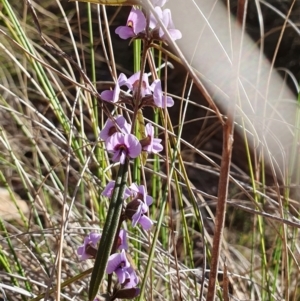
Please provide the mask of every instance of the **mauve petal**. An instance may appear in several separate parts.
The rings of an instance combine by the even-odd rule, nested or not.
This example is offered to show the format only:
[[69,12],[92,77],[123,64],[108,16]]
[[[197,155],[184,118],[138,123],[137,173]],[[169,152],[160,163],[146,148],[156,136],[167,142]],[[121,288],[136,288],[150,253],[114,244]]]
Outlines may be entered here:
[[151,196],[147,195],[146,198],[146,205],[149,207],[153,202],[153,198]]
[[157,96],[161,96],[162,94],[162,92],[161,81],[159,80],[158,79],[154,89],[153,93],[157,95]]
[[120,254],[120,262],[122,262],[126,265],[124,265],[125,268],[129,268],[130,266],[130,264],[127,258],[125,250],[123,249]]
[[111,197],[112,195],[113,190],[115,185],[115,181],[110,181],[106,186],[101,194],[102,195],[107,197]]
[[132,225],[134,228],[139,221],[142,215],[142,202],[140,201],[141,202],[139,207],[137,208],[136,212],[132,217]]
[[116,128],[116,124],[118,125],[120,129],[124,134],[129,133],[130,133],[131,127],[131,126],[122,115],[118,115],[117,118],[116,116],[114,121],[113,121],[110,119],[107,120],[104,126],[99,135],[100,138],[105,141],[111,136],[112,136],[111,130],[113,129],[111,128]]
[[[112,161],[115,162],[119,162],[122,154],[124,152],[120,151],[116,151],[118,152],[115,152],[112,158]],[[122,162],[121,164],[123,164]]]
[[135,192],[134,197],[136,194],[137,192],[138,194],[139,190],[137,183],[136,185],[136,183],[132,183],[129,187],[130,190],[134,192]]
[[92,242],[95,247],[96,245],[100,239],[101,237],[101,235],[97,233],[93,232],[91,234],[90,232],[89,239],[89,243]]
[[[166,101],[167,107],[172,107],[174,105],[174,101],[172,97],[168,96],[167,95],[167,100]],[[163,104],[164,106],[164,103]]]
[[155,103],[157,107],[164,108],[165,106],[170,107],[174,105],[174,102],[172,98],[168,96],[167,97],[164,95],[163,94],[161,86],[161,81],[159,80],[155,80],[152,85],[154,84],[153,91],[153,98]]
[[171,14],[171,10],[169,13],[169,20],[168,29],[171,30],[175,29],[175,26],[172,19]]
[[109,137],[106,141],[106,148],[108,152],[113,152],[114,150],[114,145],[115,147],[113,136],[117,135],[116,134],[115,132],[115,134]]
[[[153,14],[151,12],[150,17],[149,27],[152,29],[154,29],[158,24],[157,20]],[[157,6],[155,8],[156,14],[157,14],[159,19],[162,19],[163,17],[163,13],[161,7]]]
[[150,136],[153,137],[154,133],[154,128],[151,123],[147,123],[145,127],[145,130],[146,136]]
[[115,103],[119,101],[120,90],[120,86],[117,84],[116,83],[113,93],[113,97],[112,102]]
[[83,245],[77,248],[77,253],[81,261],[91,258],[91,256],[90,255],[86,253],[86,249],[87,245],[92,245],[93,247],[97,247],[96,246],[101,237],[101,235],[97,233],[93,232],[92,231],[89,235],[84,238],[84,242]]
[[109,152],[115,152],[115,147],[120,144],[124,144],[124,135],[120,133],[115,133],[107,139],[106,143],[106,147]]
[[142,89],[141,93],[142,95],[140,96],[145,97],[143,96],[147,95],[151,94],[151,91],[149,83],[148,76],[145,72],[142,77],[142,84],[141,89]]
[[118,115],[118,116],[115,120],[115,121],[124,134],[130,134],[131,128],[131,126],[122,115]]
[[112,102],[114,95],[114,91],[110,90],[104,90],[100,95],[101,99],[108,102]]
[[163,150],[163,146],[160,144],[161,140],[162,139],[154,138],[154,126],[153,128],[152,124],[148,123],[145,127],[145,132],[147,137],[150,137],[150,141],[149,145],[144,146],[143,149],[144,150],[150,153],[157,153]]
[[173,40],[181,39],[182,37],[182,36],[181,32],[177,29],[169,29],[169,32]]
[[148,145],[143,147],[143,150],[149,153],[152,153],[152,145],[150,144]]
[[127,83],[131,85],[132,87],[134,83],[140,79],[140,71],[137,72],[133,74],[133,75],[128,78]]
[[146,194],[146,190],[144,185],[139,185],[138,187],[138,191],[144,198]]
[[82,256],[85,250],[85,246],[81,246],[77,248],[77,255],[79,255],[80,256],[81,254]]
[[142,11],[133,7],[134,8],[132,8],[127,21],[127,26],[132,26],[134,34],[136,35],[141,32],[145,30],[146,24],[146,19]]
[[172,28],[169,26],[173,25],[173,23],[171,17],[171,13],[170,9],[164,9],[162,12],[162,21],[166,28]]
[[124,199],[126,199],[132,195],[130,189],[126,187],[124,193]]
[[132,37],[135,36],[134,31],[133,33],[133,28],[126,26],[120,26],[116,28],[115,33],[118,34],[121,39],[127,39]]
[[135,271],[134,271],[132,267],[129,267],[127,270],[127,271],[129,275],[130,276],[126,278],[126,285],[125,283],[124,288],[131,288],[135,287],[138,283],[139,281]]
[[106,269],[106,273],[110,274],[114,272],[118,267],[121,262],[121,260],[120,253],[117,253],[110,255],[108,261],[107,267]]
[[80,259],[80,261],[84,261],[91,258],[92,257],[84,252],[81,256]]
[[115,271],[118,278],[118,280],[120,284],[124,283],[125,280],[128,273],[127,274],[126,270],[120,269],[118,269]]
[[161,97],[153,95],[153,99],[155,104],[158,108],[162,108],[163,107],[161,99]]
[[114,126],[113,122],[109,119],[108,119],[105,124],[103,128],[100,132],[99,137],[103,140],[105,141],[110,137],[109,132],[111,128],[112,127]]
[[161,79],[158,79],[154,80],[150,86],[151,91],[154,92],[155,87],[160,80]]
[[139,224],[141,225],[143,229],[147,231],[148,230],[152,227],[153,223],[153,222],[148,216],[144,215],[139,219]]
[[128,148],[128,154],[131,158],[135,158],[139,156],[141,152],[142,148],[140,143],[136,136],[129,134],[130,135],[125,135],[124,139],[125,143],[125,144]]
[[[152,204],[153,200],[152,197],[146,194],[146,190],[144,185],[139,185],[139,187],[136,183],[132,183],[129,187],[129,189],[133,192],[133,196],[136,197],[138,193],[139,194],[142,195],[142,201],[144,203],[148,206]],[[137,201],[141,202],[141,200],[138,199]],[[146,209],[146,213],[147,211],[149,209]]]
[[124,85],[126,85],[127,79],[126,75],[122,73],[120,73],[120,74],[117,81],[120,87]]
[[123,133],[130,133],[131,129],[131,126],[122,115],[118,115],[114,118],[116,119],[113,121],[110,119],[107,120],[103,128],[100,132],[99,136],[102,140],[106,141],[112,135],[111,131],[113,127],[116,132],[116,127],[115,123],[119,126],[120,130],[122,130]]
[[161,139],[154,138],[153,141],[152,149],[152,153],[156,154],[157,153],[162,151],[163,149],[163,147],[160,142],[161,142]]
[[141,209],[142,214],[144,214],[148,212],[148,205],[146,203],[142,202]]
[[121,240],[121,243],[119,247],[117,248],[120,250],[125,249],[123,250],[127,250],[128,249],[127,236],[127,232],[125,230],[121,229],[119,233],[119,236]]
[[154,29],[156,27],[157,23],[156,19],[152,13],[150,14],[149,27],[150,29]]

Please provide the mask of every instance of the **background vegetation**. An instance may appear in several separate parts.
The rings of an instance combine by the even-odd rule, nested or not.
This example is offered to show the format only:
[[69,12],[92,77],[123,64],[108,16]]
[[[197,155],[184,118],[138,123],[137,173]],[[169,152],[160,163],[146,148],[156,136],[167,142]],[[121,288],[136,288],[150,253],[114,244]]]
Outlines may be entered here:
[[[42,299],[87,300],[90,270],[94,261],[79,262],[76,250],[90,231],[102,232],[109,201],[100,194],[107,183],[117,172],[98,137],[109,112],[121,112],[119,108],[104,104],[97,97],[97,93],[110,88],[121,71],[130,76],[134,70],[134,57],[133,44],[119,39],[113,32],[116,27],[126,22],[130,7],[111,7],[93,4],[62,1],[25,2],[1,0],[0,25],[0,179],[1,183],[0,212],[0,296],[5,300],[38,300]],[[297,101],[299,69],[299,59],[293,57],[293,51],[298,54],[299,36],[295,19],[300,6],[298,2],[226,1],[228,12],[248,12],[236,16],[243,31],[249,31],[261,52],[265,51],[295,95],[294,99],[287,99],[278,112],[293,104],[294,117],[281,123],[288,126],[291,138],[287,144],[280,142],[272,149],[264,148],[267,144],[238,118],[234,124],[243,130],[234,136],[228,193],[225,197],[227,211],[222,239],[217,286],[217,295],[220,300],[300,300],[299,281],[299,139],[299,115]],[[149,233],[129,226],[130,240],[130,253],[137,268],[142,292],[139,300],[206,300],[212,258],[216,255],[213,243],[215,232],[215,216],[220,200],[220,183],[225,180],[222,166],[226,133],[227,109],[215,102],[216,91],[208,92],[210,99],[221,110],[222,124],[215,109],[205,99],[203,91],[191,80],[192,74],[177,60],[176,55],[168,57],[168,63],[174,65],[166,73],[162,68],[161,75],[176,104],[169,111],[146,108],[143,112],[145,119],[156,123],[159,136],[167,146],[161,156],[148,158],[147,163],[138,170],[140,179],[145,178],[154,200],[149,216],[157,223]],[[153,55],[158,64],[166,58],[156,49]],[[279,162],[271,156],[275,150],[285,159]],[[278,119],[265,110],[261,118]],[[123,108],[122,112],[130,121],[132,112]],[[104,293],[107,281],[99,289]],[[149,277],[143,277],[149,267]]]

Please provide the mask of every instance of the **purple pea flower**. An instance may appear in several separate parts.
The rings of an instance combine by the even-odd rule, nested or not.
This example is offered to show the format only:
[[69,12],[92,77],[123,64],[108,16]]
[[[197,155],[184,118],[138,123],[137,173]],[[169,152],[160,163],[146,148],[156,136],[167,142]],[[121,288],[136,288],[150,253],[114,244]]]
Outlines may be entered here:
[[150,196],[146,194],[146,189],[144,185],[139,185],[139,187],[136,183],[132,183],[129,188],[132,193],[132,196],[133,194],[134,198],[137,198],[143,201],[148,206],[150,206],[153,202],[153,198]]
[[138,222],[141,225],[143,229],[147,231],[148,230],[152,227],[153,223],[151,219],[147,216],[148,210],[153,201],[152,197],[146,194],[145,187],[144,185],[137,186],[134,182],[129,188],[132,191],[135,198],[130,202],[127,205],[125,210],[125,214],[128,218],[132,220],[132,225],[134,228]]
[[115,272],[118,278],[119,284],[123,284],[127,278],[130,278],[130,274],[128,271],[129,267],[130,269],[130,264],[126,256],[125,250],[124,249],[119,253],[118,253],[110,255],[107,266],[106,272],[109,274]]
[[119,101],[120,89],[121,86],[126,85],[127,81],[127,77],[122,73],[121,73],[118,78],[114,90],[104,90],[100,95],[102,99],[103,100],[109,102],[115,103]]
[[87,259],[94,258],[96,254],[97,250],[97,244],[101,237],[101,235],[97,233],[93,233],[92,231],[86,238],[85,236],[84,242],[82,246],[78,247],[77,252],[78,255],[80,260],[82,261]]
[[[128,78],[127,83],[128,88],[133,92],[133,96],[134,96],[139,93],[138,92],[140,76],[140,71],[130,76],[132,77]],[[148,80],[148,76],[145,72],[142,77],[142,81],[140,95],[139,95],[142,99],[145,95],[152,94],[151,91]]]
[[132,217],[132,225],[134,228],[137,224],[138,222],[142,227],[143,229],[147,231],[148,230],[152,227],[153,223],[153,221],[146,215],[148,211],[148,207],[145,203],[138,199],[135,200],[131,202],[135,202],[139,203],[139,204],[134,215]]
[[[112,197],[113,190],[115,186],[115,181],[110,181],[106,186],[103,191],[102,194],[102,195],[107,197],[110,198]],[[125,189],[123,198],[126,199],[130,196],[131,196],[131,191],[126,187]]]
[[118,249],[121,250],[128,250],[127,235],[127,234],[126,230],[121,229],[119,233],[118,242]]
[[121,39],[126,39],[134,37],[145,30],[146,24],[146,19],[142,11],[138,9],[133,7],[130,12],[129,16],[127,20],[126,26],[120,26],[116,28],[115,33],[119,35]]
[[[156,6],[155,9],[159,19],[163,21],[162,22],[168,31],[172,39],[175,40],[180,39],[182,36],[181,32],[177,29],[175,27],[171,16],[171,12],[170,9],[166,9],[162,10],[160,6]],[[165,34],[163,30],[159,25],[157,21],[157,20],[153,14],[150,15],[150,20],[149,27],[152,29],[158,29],[159,31],[159,37],[162,39],[166,39]]]
[[154,138],[154,127],[151,125],[153,124],[148,123],[145,127],[146,138],[142,139],[140,142],[142,146],[142,150],[146,151],[149,153],[153,153],[155,154],[162,151],[163,150],[163,146],[161,144],[162,139],[156,138]]
[[124,134],[130,134],[131,128],[131,126],[122,115],[118,115],[113,121],[110,119],[107,120],[103,128],[100,132],[99,137],[103,140],[105,141],[115,133],[118,131],[117,126],[116,128],[116,124]]
[[151,88],[153,91],[153,99],[156,106],[160,108],[165,108],[165,106],[170,107],[172,107],[174,104],[174,100],[169,96],[164,95],[164,94],[162,91],[161,83],[160,79],[157,79],[152,83]]
[[126,134],[116,133],[109,137],[106,141],[106,145],[107,151],[113,153],[113,158],[111,159],[115,162],[119,161],[122,165],[123,164],[125,163],[125,159],[127,156],[131,158],[135,158],[139,156],[141,152],[141,144],[140,144],[138,139],[132,134]]
[[134,270],[131,266],[127,269],[128,274],[123,285],[123,288],[132,288],[136,287],[139,281],[135,271]]

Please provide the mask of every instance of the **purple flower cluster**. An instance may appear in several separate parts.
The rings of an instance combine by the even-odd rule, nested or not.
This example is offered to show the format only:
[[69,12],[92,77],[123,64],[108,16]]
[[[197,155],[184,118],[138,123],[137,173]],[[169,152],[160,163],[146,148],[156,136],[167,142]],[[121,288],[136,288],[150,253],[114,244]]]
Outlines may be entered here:
[[[93,232],[92,232],[87,236],[85,237],[83,245],[82,245],[77,249],[77,253],[79,257],[80,260],[83,261],[89,259],[94,259],[96,255],[97,249],[97,245],[100,239],[101,239],[101,235],[97,233]],[[120,230],[118,240],[118,249],[121,250],[123,249],[126,250],[128,249],[127,238],[127,234],[125,230]]]
[[113,120],[108,119],[99,135],[101,139],[105,141],[107,151],[109,152],[114,156],[112,158],[113,162],[119,162],[122,164],[124,164],[126,157],[132,158],[136,158],[140,155],[143,150],[149,153],[156,153],[161,152],[163,148],[161,144],[161,139],[154,138],[154,129],[152,125],[148,123],[145,128],[145,132],[146,138],[139,141],[137,137],[131,133],[131,126],[122,115],[119,115]]
[[118,280],[118,281],[122,286],[122,288],[132,288],[137,286],[138,282],[138,278],[135,272],[127,258],[126,253],[124,249],[119,253],[117,253],[110,255],[106,271],[108,274],[112,274],[114,272],[116,273]]
[[[167,96],[163,93],[160,79],[153,80],[153,84],[149,85],[148,76],[145,72],[142,76],[142,82],[140,85],[140,71],[127,78],[122,72],[118,78],[114,90],[104,90],[100,95],[102,100],[112,103],[121,102],[128,102],[132,104],[141,99],[141,103],[140,107],[147,106],[152,106],[161,108],[170,107],[174,106],[174,101],[171,97]],[[121,95],[121,86],[126,86],[131,93],[132,91],[132,98],[127,95]]]
[[[128,290],[132,297],[139,295],[139,288],[136,287],[139,281],[135,271],[129,261],[125,250],[128,250],[127,233],[125,230],[121,229],[119,233],[117,244],[117,249],[121,251],[110,255],[106,270],[107,274],[115,273],[122,290]],[[134,183],[130,187],[126,187],[124,194],[124,199],[131,197],[132,199],[127,205],[124,211],[125,218],[129,218],[132,222],[133,228],[139,223],[144,230],[149,230],[153,224],[152,220],[147,215],[149,207],[153,201],[152,197],[146,194],[146,189],[144,185],[138,185]],[[85,238],[82,246],[78,247],[77,252],[80,260],[84,260],[92,258],[95,258],[97,251],[97,244],[101,238],[101,235],[92,232]],[[107,197],[111,197],[115,185],[115,181],[110,181],[101,194]]]
[[132,224],[134,228],[137,224],[140,224],[144,230],[148,230],[152,227],[153,223],[151,219],[147,215],[149,207],[152,203],[153,201],[152,197],[146,194],[146,189],[144,185],[140,185],[138,186],[137,184],[133,183],[129,188],[132,194],[133,198],[127,205],[125,211],[125,216],[132,220]]
[[[132,200],[127,204],[125,211],[125,217],[132,221],[132,226],[134,227],[139,223],[143,229],[147,231],[151,228],[153,224],[152,220],[148,216],[148,210],[153,201],[152,197],[146,194],[146,189],[144,185],[138,185],[134,183],[129,186],[125,188],[124,197],[123,195],[124,200],[132,196]],[[102,193],[102,195],[111,198],[113,190],[115,185],[115,181],[110,181],[105,188]]]
[[[150,17],[149,28],[150,29],[146,30],[146,26],[147,22],[144,13],[139,9],[133,7],[130,12],[129,16],[127,20],[126,26],[120,26],[114,31],[118,34],[120,38],[124,39],[133,38],[140,38],[155,39],[163,41],[167,40],[164,30],[162,29],[155,16],[151,12]],[[172,39],[175,40],[180,39],[182,36],[180,31],[176,29],[172,20],[171,13],[170,9],[162,9],[162,6],[165,4],[166,0],[152,0],[152,3],[155,8],[155,11],[158,17],[168,31]]]
[[[148,75],[144,72],[141,77],[140,71],[127,78],[122,72],[119,76],[113,90],[106,90],[101,93],[100,96],[103,101],[114,103],[128,103],[134,106],[138,103],[139,107],[148,106],[158,107],[161,108],[170,107],[174,105],[173,99],[163,93],[160,79],[155,79],[150,87],[148,80]],[[149,28],[147,28],[147,21],[143,11],[135,7],[132,7],[127,21],[126,26],[119,26],[115,31],[122,39],[135,38],[145,39],[150,45],[150,41],[157,40],[166,42],[167,38],[165,32],[160,25],[156,18],[151,12],[148,23]],[[152,0],[156,15],[161,21],[173,40],[180,39],[181,37],[181,32],[175,28],[171,15],[171,11],[168,9],[162,9],[162,7],[166,2],[166,0]],[[129,91],[133,94],[130,95],[121,90],[121,86],[126,86]]]
[[97,251],[97,244],[99,241],[101,237],[101,235],[100,234],[91,232],[86,238],[85,236],[84,242],[82,246],[78,247],[77,252],[78,256],[81,261],[96,257],[95,256]]
[[[135,135],[131,124],[120,114],[107,120],[99,135],[100,139],[104,141],[106,149],[112,155],[112,162],[119,162],[124,166],[126,159],[135,159],[143,152],[156,154],[164,150],[160,139],[154,137],[154,128],[151,123],[145,124],[145,136],[139,140]],[[119,76],[113,90],[104,90],[100,95],[101,99],[114,105],[118,103],[131,105],[134,109],[135,117],[138,110],[146,106],[161,108],[174,106],[174,100],[163,91],[161,79],[154,79],[150,85],[148,76],[144,69],[127,78],[122,72]],[[125,26],[119,26],[115,32],[123,39],[144,39],[144,46],[143,50],[145,57],[154,40],[166,43],[169,37],[174,40],[181,39],[181,32],[175,28],[171,15],[171,10],[161,8],[168,0],[151,0],[155,13],[151,13],[146,17],[143,11],[136,7],[132,7]],[[128,254],[127,232],[121,228],[117,237],[112,237],[113,243],[112,254],[105,254],[109,256],[105,273],[111,274],[115,273],[118,283],[115,287],[113,299],[132,299],[141,292],[137,287],[139,280],[135,271],[128,259]],[[120,201],[124,203],[118,210],[122,210],[120,215],[119,226],[126,220],[130,220],[133,227],[139,225],[146,231],[151,229],[153,222],[149,217],[149,207],[153,201],[152,197],[147,194],[145,186],[132,183],[129,187],[125,187],[123,196]],[[83,245],[78,247],[77,252],[80,260],[92,259],[96,258],[98,250],[97,246],[102,235],[91,232],[84,240]],[[111,198],[116,185],[114,181],[110,181],[102,192],[103,196]],[[103,236],[104,244],[108,238]],[[97,297],[94,301],[100,301]]]
[[[117,248],[122,252],[110,255],[107,266],[106,270],[107,274],[112,274],[113,272],[117,275],[118,281],[121,286],[121,290],[131,289],[135,289],[133,292],[133,297],[139,295],[139,288],[136,287],[139,281],[135,271],[130,264],[127,258],[126,252],[124,251],[128,249],[127,234],[125,230],[121,229],[119,233],[118,242]],[[90,249],[89,247],[92,246],[97,252],[97,245],[102,235],[95,233],[91,233],[86,237],[85,237],[83,245],[77,249],[77,253],[79,256],[80,260],[84,260],[95,257],[96,253],[94,251],[94,256],[91,256]]]

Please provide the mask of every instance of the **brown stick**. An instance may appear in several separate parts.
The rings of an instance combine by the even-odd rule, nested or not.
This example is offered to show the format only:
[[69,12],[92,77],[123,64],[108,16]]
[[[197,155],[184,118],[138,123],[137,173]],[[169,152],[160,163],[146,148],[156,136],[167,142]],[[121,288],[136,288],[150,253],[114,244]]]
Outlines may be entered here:
[[207,301],[214,301],[215,294],[216,290],[217,274],[218,270],[221,245],[221,240],[223,235],[223,231],[226,211],[226,203],[228,191],[229,176],[233,141],[233,133],[234,123],[233,116],[229,115],[223,128],[223,149],[219,183],[218,192],[218,198],[215,221],[215,227],[213,243],[212,256],[208,288]]
[[[226,203],[227,199],[231,159],[232,154],[235,108],[236,96],[231,91],[227,111],[227,119],[225,124],[223,127],[223,148],[218,191],[218,199],[215,220],[215,226],[210,273],[209,280],[207,297],[206,301],[214,301],[216,291],[216,287],[219,263],[220,252],[221,248],[223,233],[226,211]],[[237,17],[237,25],[244,27],[246,18],[246,12],[248,1],[246,0],[238,0]],[[236,56],[233,57],[233,66],[236,66],[236,80],[238,77],[239,69],[239,65],[236,60]],[[235,49],[239,49],[239,44],[238,46],[239,39],[234,36],[233,44],[234,42]],[[238,87],[234,87],[234,80],[232,83],[232,91],[238,92]]]

